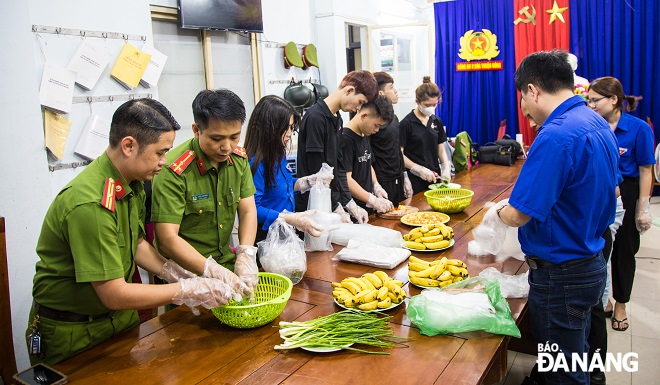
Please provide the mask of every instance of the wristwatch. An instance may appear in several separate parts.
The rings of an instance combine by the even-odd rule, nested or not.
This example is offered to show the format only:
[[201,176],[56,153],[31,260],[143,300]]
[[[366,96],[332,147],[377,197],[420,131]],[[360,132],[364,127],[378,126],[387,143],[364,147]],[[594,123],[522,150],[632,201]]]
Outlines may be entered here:
[[501,219],[500,212],[509,205],[507,204],[503,205],[502,207],[498,208],[496,212],[497,212],[497,216]]

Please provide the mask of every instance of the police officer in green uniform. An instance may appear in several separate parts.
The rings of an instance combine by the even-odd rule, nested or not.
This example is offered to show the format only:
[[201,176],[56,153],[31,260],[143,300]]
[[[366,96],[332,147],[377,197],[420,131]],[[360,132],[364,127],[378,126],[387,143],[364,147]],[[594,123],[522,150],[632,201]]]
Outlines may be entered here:
[[[238,294],[221,280],[198,277],[157,253],[144,239],[145,194],[142,182],[158,174],[165,163],[165,155],[172,146],[179,125],[161,103],[150,99],[126,101],[113,115],[109,139],[110,144],[106,152],[88,166],[57,195],[45,217],[36,250],[40,258],[37,263],[33,286],[33,303],[26,335],[31,362],[58,363],[138,324],[139,320],[135,309],[152,308],[173,302],[190,306],[219,307]],[[147,285],[129,283],[137,265],[175,284]]]
[[[246,115],[243,102],[235,93],[226,89],[200,91],[192,103],[194,122],[192,126],[194,137],[175,148],[167,156],[168,167],[154,179],[152,187],[152,219],[154,223],[156,246],[161,253],[193,272],[225,281],[238,277],[252,289],[257,283],[256,248],[254,244],[257,226],[256,208],[254,198],[255,188],[245,151],[237,146]],[[234,254],[228,244],[237,212],[239,221],[238,231],[239,243]]]

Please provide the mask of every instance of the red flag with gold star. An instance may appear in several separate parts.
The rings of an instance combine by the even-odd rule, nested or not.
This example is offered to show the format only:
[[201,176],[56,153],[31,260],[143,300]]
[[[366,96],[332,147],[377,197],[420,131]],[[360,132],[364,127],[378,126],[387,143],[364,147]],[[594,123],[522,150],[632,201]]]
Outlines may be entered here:
[[[514,0],[514,9],[516,13],[514,17],[514,32],[516,68],[525,56],[531,53],[544,50],[550,50],[555,48],[569,50],[569,0]],[[537,133],[530,126],[526,117],[518,109],[520,131],[523,135],[525,144],[530,146]]]

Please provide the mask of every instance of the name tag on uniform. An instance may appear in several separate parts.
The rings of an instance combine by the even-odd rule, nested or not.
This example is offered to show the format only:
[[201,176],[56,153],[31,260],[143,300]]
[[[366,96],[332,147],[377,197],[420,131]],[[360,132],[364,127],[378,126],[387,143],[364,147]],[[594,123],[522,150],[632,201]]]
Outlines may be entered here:
[[202,194],[196,194],[192,195],[192,202],[196,202],[210,199],[210,195],[209,193],[206,193]]

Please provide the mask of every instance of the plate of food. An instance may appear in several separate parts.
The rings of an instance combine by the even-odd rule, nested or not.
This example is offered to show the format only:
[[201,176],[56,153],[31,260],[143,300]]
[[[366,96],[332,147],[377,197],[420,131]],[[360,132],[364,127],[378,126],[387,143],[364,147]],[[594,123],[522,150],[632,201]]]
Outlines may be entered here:
[[411,206],[404,205],[400,205],[385,213],[376,213],[376,216],[386,219],[399,219],[403,216],[407,214],[418,212],[419,210],[418,208]]
[[432,211],[423,211],[419,212],[411,213],[401,216],[400,221],[404,224],[412,226],[420,226],[432,224],[434,225],[447,223],[450,219],[449,215],[443,213]]
[[340,307],[344,309],[350,310],[354,310],[359,312],[368,313],[377,312],[388,311],[396,307],[397,307],[405,302],[404,300],[400,300],[402,301],[398,303],[391,303],[389,307],[385,308],[377,308],[373,310],[364,310],[357,308],[359,307],[354,307],[350,308],[337,301],[337,298],[333,298],[334,302]]
[[461,188],[461,184],[453,183],[449,182],[451,183],[435,183],[428,186],[429,191],[430,190],[440,189],[442,188],[459,189]]
[[409,247],[406,245],[403,246],[404,248],[412,251],[413,252],[438,252],[449,248],[453,246],[456,240],[452,239],[451,239],[448,246],[443,247],[439,248],[430,248],[426,247],[423,243],[420,243],[420,245],[424,245],[425,249],[420,249],[412,247]]

